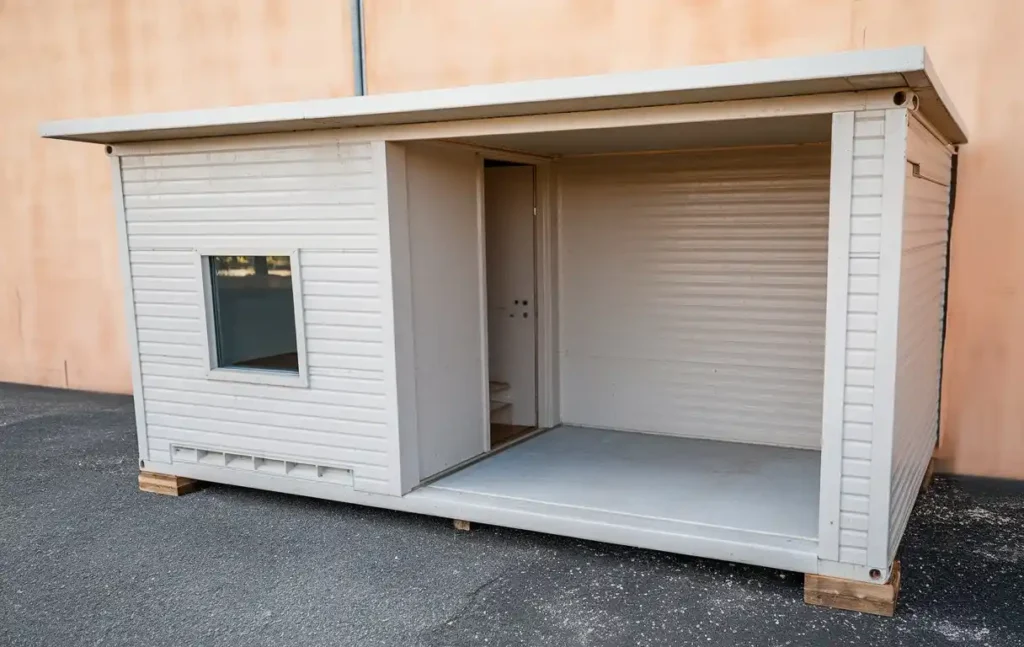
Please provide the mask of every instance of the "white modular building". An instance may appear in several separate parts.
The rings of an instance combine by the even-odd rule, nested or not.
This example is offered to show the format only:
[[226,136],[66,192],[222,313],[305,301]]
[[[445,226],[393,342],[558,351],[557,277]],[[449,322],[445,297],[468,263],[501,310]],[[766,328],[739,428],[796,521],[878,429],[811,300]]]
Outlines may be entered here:
[[42,136],[106,145],[112,166],[133,369],[140,467],[152,472],[870,582],[886,581],[936,441],[953,157],[966,135],[921,46],[686,68],[268,105],[54,122],[41,126]]

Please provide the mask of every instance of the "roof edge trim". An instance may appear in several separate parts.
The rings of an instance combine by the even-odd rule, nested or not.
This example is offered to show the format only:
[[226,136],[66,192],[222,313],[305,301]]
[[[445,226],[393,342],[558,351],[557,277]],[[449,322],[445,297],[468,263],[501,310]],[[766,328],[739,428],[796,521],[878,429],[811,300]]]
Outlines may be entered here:
[[41,137],[105,144],[190,138],[190,130],[198,137],[414,123],[552,113],[616,107],[633,107],[818,93],[822,84],[831,83],[852,89],[895,87],[890,76],[923,76],[950,117],[938,121],[952,140],[965,139],[961,122],[941,90],[923,46],[910,46],[891,49],[847,51],[815,56],[755,60],[696,66],[397,93],[292,102],[44,122],[38,127]]

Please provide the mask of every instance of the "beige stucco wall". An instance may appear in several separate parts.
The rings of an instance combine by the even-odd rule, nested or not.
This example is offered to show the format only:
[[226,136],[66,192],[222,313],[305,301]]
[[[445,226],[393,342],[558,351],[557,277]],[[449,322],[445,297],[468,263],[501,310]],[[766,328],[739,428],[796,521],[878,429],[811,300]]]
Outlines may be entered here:
[[[943,455],[947,467],[960,472],[1024,478],[1024,297],[1022,293],[1024,226],[1018,224],[1024,210],[1024,160],[1014,153],[1024,145],[1018,115],[1024,113],[1024,84],[1012,82],[1024,53],[1024,4],[1009,0],[544,0],[366,0],[367,84],[372,93],[549,77],[910,44],[926,44],[947,89],[970,127],[971,143],[963,149],[955,225],[943,402]],[[337,96],[351,91],[348,0],[191,0],[172,2],[97,0],[92,2],[9,0],[0,3],[0,146],[2,150],[0,260],[0,380],[119,391],[129,390],[118,270],[106,164],[97,148],[37,140],[34,125],[50,118]]]
[[0,273],[0,380],[94,390],[127,392],[131,390],[108,162],[101,147],[40,140],[35,131],[40,120],[339,96],[352,93],[352,74],[348,1],[335,0],[170,0],[0,0]]
[[812,54],[838,50],[925,44],[947,89],[970,129],[971,144],[963,148],[953,239],[940,453],[945,469],[965,473],[1024,478],[1024,253],[1024,186],[1023,130],[1024,82],[1013,82],[1024,53],[1024,4],[1013,0],[756,0],[681,2],[674,0],[524,0],[481,3],[474,0],[368,0],[366,37],[369,92],[380,92],[718,62],[750,58]]

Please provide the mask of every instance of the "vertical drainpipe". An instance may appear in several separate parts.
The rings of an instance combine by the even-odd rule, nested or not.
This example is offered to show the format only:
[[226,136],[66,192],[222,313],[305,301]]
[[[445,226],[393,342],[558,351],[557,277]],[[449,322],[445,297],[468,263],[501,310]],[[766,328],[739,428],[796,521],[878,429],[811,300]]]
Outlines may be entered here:
[[355,96],[361,96],[366,94],[365,68],[365,54],[363,20],[363,0],[350,0],[350,5],[352,32],[353,69],[354,89]]

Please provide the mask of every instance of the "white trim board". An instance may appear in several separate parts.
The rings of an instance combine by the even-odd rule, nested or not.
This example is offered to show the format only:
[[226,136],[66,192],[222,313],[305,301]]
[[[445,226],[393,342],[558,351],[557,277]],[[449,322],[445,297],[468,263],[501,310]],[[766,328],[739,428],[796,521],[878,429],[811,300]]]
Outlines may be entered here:
[[140,459],[140,467],[145,467],[145,463],[150,457],[141,362],[138,335],[138,325],[136,315],[134,286],[132,275],[127,228],[121,158],[116,156],[110,156],[112,176],[113,198],[116,214],[117,238],[121,272],[127,334],[130,355],[136,427]]
[[869,523],[867,542],[867,566],[880,569],[883,578],[888,578],[892,460],[895,411],[899,309],[902,269],[903,225],[906,175],[905,171],[908,129],[908,112],[902,108],[885,111],[884,132],[883,172],[879,266],[878,321],[874,374]]
[[[447,143],[453,146],[471,146],[478,151],[481,146],[453,140],[472,137],[644,126],[831,114],[838,111],[882,110],[893,107],[896,92],[912,93],[908,87],[881,90],[851,91],[836,93],[601,110],[585,109],[573,112],[376,126],[267,133],[120,143],[111,147],[114,155],[142,155],[239,150],[333,143],[362,143],[381,140],[394,142],[424,140]],[[551,157],[490,148],[487,154],[518,154],[524,162],[524,155],[542,159]]]
[[374,126],[561,113],[585,110],[604,110],[883,89],[908,86],[922,94],[921,112],[954,143],[966,142],[965,126],[946,97],[923,46],[911,46],[893,49],[861,50],[794,58],[767,59],[698,66],[399,93],[273,104],[44,122],[38,130],[43,137],[104,144],[323,129]]
[[491,436],[491,417],[489,380],[490,370],[488,304],[488,286],[486,248],[485,177],[484,157],[479,153],[475,152],[476,171],[475,176],[476,206],[475,216],[476,232],[476,263],[478,298],[479,308],[477,314],[480,331],[480,356],[482,381],[480,395],[483,424],[480,431],[483,437],[483,445],[486,451],[492,451]]
[[554,172],[551,163],[535,164],[535,201],[537,212],[535,219],[535,258],[537,354],[537,390],[538,424],[541,428],[552,427],[561,422],[559,405],[560,397],[559,357],[557,332],[558,328],[558,270],[556,233],[558,212],[553,198],[556,191]]
[[838,561],[839,555],[842,448],[845,400],[849,271],[850,259],[850,226],[853,168],[854,112],[842,112],[833,114],[830,190],[828,261],[826,305],[825,365],[824,370],[818,549],[820,559]]
[[390,448],[394,482],[398,484],[398,494],[405,494],[420,483],[418,428],[416,403],[415,338],[413,312],[408,193],[406,173],[406,151],[402,145],[380,141],[371,143],[377,194],[377,217],[380,235],[379,242],[383,336],[394,343],[384,345],[385,360],[384,375],[389,425],[393,431],[390,436]]

